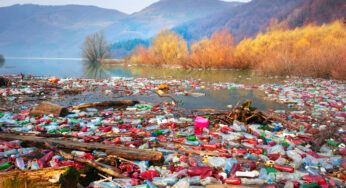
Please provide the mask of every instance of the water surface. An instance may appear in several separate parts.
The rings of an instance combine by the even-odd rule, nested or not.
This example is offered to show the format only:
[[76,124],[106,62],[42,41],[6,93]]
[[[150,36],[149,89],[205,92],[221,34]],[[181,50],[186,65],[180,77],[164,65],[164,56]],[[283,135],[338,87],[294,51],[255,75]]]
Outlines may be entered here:
[[[207,82],[231,82],[239,84],[251,85],[259,85],[266,83],[280,82],[283,79],[255,75],[249,71],[227,70],[188,70],[161,68],[142,66],[114,65],[104,65],[89,63],[79,59],[23,59],[13,58],[11,59],[6,59],[5,63],[0,65],[0,75],[15,74],[30,74],[40,76],[50,76],[80,78],[89,78],[100,79],[112,77],[143,77],[161,79],[179,79],[183,80],[198,79]],[[205,96],[199,97],[175,96],[176,99],[184,101],[183,108],[190,109],[213,108],[226,110],[228,105],[234,105],[239,101],[252,100],[254,105],[262,110],[275,109],[287,109],[286,105],[264,100],[265,96],[264,92],[257,89],[237,89],[233,90],[225,89],[219,90],[210,90],[196,91],[205,93]],[[100,95],[87,95],[73,100],[76,103],[83,103],[110,100],[115,100],[110,96],[103,96],[100,99]],[[155,95],[149,96],[126,97],[122,99],[132,99],[141,100],[154,103],[158,103],[164,100]],[[61,105],[66,105],[72,101],[68,99],[64,101],[60,101]]]

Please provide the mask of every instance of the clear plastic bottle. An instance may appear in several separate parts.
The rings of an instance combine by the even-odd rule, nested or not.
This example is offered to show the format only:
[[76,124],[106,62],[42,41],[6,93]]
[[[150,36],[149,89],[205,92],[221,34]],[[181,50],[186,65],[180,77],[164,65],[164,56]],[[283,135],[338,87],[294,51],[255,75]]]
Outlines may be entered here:
[[293,160],[293,164],[296,169],[299,169],[300,168],[302,163],[302,159],[300,155],[296,152],[294,150],[290,150],[286,152],[288,157],[292,160]]
[[184,179],[180,179],[172,188],[189,188],[190,187],[190,183],[188,182],[187,178],[182,178]]
[[263,185],[265,184],[265,180],[257,178],[255,179],[241,178],[241,181],[243,185]]
[[17,157],[15,163],[16,167],[20,169],[20,170],[24,170],[25,168],[25,166],[23,158],[19,157]]
[[154,177],[152,181],[153,184],[157,186],[163,186],[172,185],[176,183],[178,179],[175,177]]
[[209,157],[208,160],[208,164],[210,167],[219,168],[224,167],[226,163],[226,158],[220,157]]
[[232,168],[234,163],[238,163],[238,160],[231,158],[226,160],[225,168],[225,172],[228,173],[229,173]]
[[291,181],[287,181],[284,186],[284,188],[294,188],[294,183]]
[[259,176],[259,172],[256,170],[252,171],[248,171],[244,172],[240,171],[238,171],[234,174],[238,177],[247,177],[252,178],[257,177]]

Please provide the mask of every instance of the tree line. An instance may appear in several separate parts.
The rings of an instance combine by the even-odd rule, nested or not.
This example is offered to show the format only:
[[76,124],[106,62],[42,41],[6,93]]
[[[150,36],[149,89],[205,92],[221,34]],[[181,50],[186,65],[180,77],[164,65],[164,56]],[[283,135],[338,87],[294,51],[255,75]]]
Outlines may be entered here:
[[186,41],[179,35],[173,31],[168,30],[164,30],[160,32],[153,38],[150,46],[146,47],[139,45],[126,59],[128,63],[161,66],[176,66],[186,68],[200,68],[204,69],[219,68],[224,68],[247,69],[270,75],[284,75],[307,76],[327,78],[346,79],[346,24],[339,20],[332,23],[319,26],[311,24],[293,29],[289,28],[286,22],[278,22],[274,19],[264,33],[259,33],[255,38],[245,38],[236,45],[233,42],[233,38],[230,32],[226,30],[217,31],[212,34],[210,38],[205,38],[192,44],[189,49]]

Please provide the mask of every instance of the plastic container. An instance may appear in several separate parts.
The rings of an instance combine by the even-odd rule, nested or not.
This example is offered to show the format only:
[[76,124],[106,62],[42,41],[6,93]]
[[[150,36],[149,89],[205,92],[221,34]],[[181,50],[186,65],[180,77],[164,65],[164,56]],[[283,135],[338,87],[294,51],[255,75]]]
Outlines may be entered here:
[[195,119],[195,135],[201,135],[203,133],[203,129],[208,127],[209,121],[209,119],[199,116],[198,115]]

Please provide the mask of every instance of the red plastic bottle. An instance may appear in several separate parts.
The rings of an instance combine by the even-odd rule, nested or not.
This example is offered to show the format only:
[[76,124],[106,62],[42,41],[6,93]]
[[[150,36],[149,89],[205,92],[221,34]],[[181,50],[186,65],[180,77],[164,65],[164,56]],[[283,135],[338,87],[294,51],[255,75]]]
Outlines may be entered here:
[[249,151],[250,153],[263,154],[263,150],[258,148],[253,148],[255,149],[249,149]]
[[216,144],[203,144],[202,147],[209,150],[216,150],[217,146]]
[[231,169],[229,174],[231,178],[234,178],[235,176],[236,171],[238,171],[239,170],[241,166],[240,167],[240,163],[234,163]]
[[305,181],[307,182],[305,183],[310,183],[319,182],[317,183],[321,185],[326,184],[326,180],[320,176],[318,175],[305,175],[301,177],[303,178],[302,179]]
[[274,168],[280,171],[292,173],[294,172],[294,168],[290,166],[281,165],[277,164],[274,164],[273,167]]
[[223,182],[223,183],[235,185],[241,185],[241,179],[239,178],[226,178],[228,179],[224,179]]
[[159,173],[157,171],[153,170],[148,170],[140,174],[140,178],[144,180],[151,180],[155,177],[159,177]]
[[189,168],[187,172],[189,176],[197,176],[207,173],[209,171],[211,171],[211,168],[208,166],[204,167],[193,167]]
[[233,148],[232,153],[239,154],[244,154],[244,155],[248,153],[248,151],[246,150],[238,149],[234,149]]
[[37,161],[40,167],[41,168],[46,167],[46,163],[51,160],[54,155],[54,153],[55,152],[51,151]]

